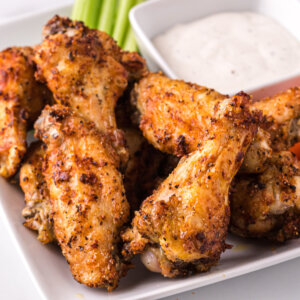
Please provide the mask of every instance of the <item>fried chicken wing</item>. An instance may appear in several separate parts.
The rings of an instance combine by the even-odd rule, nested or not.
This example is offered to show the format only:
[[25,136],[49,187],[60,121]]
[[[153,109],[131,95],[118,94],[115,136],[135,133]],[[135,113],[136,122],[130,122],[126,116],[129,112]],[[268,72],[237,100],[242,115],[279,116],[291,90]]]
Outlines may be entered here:
[[262,111],[263,116],[266,120],[265,124],[262,124],[255,139],[246,155],[245,160],[240,172],[245,173],[261,173],[267,168],[273,152],[287,150],[296,142],[300,140],[300,92],[299,88],[292,88],[279,94],[256,101],[251,100],[251,108]]
[[[127,229],[122,237],[125,243],[123,251],[124,256],[129,258],[134,254],[143,253],[142,260],[150,270],[159,272],[168,277],[173,277],[207,270],[218,262],[221,254],[226,248],[225,241],[230,212],[229,208],[228,193],[231,181],[241,165],[245,153],[257,131],[257,126],[247,108],[248,96],[242,94],[232,98],[214,103],[215,122],[211,121],[207,118],[209,124],[207,129],[210,134],[201,140],[202,146],[181,159],[177,167],[152,195],[146,199],[132,221],[132,228]],[[168,143],[173,136],[165,143],[156,143],[161,147],[166,146],[169,151],[173,151],[178,154],[179,148]],[[194,99],[201,99],[206,93],[199,94],[197,90],[194,95]],[[192,98],[193,93],[179,99],[187,101]],[[188,86],[178,82],[182,89]],[[141,126],[146,126],[147,121]],[[161,109],[163,104],[159,102]]]
[[28,155],[20,170],[20,185],[25,195],[25,201],[26,205],[22,212],[22,214],[25,219],[24,225],[30,229],[38,231],[38,240],[45,244],[55,240],[55,236],[53,230],[52,212],[48,188],[43,175],[43,162],[46,151],[45,146],[40,142],[35,142],[30,147],[28,151]]
[[47,25],[43,29],[43,37],[45,38],[50,35],[54,35],[58,33],[65,33],[71,36],[79,35],[77,36],[88,35],[92,39],[97,39],[101,44],[106,54],[107,55],[111,56],[125,67],[125,69],[129,72],[129,76],[130,80],[137,80],[146,75],[148,72],[146,65],[145,59],[140,56],[137,52],[129,52],[122,50],[112,38],[110,35],[102,31],[87,28],[82,22],[73,21],[65,17],[61,17],[56,15],[48,21]]
[[130,78],[137,78],[146,72],[145,62],[137,53],[133,54],[122,52],[113,39],[105,33],[87,28],[82,22],[71,21],[70,19],[56,16],[46,24],[44,31],[44,40],[40,45],[36,47],[35,61],[38,68],[37,76],[39,80],[46,82],[48,86],[53,93],[56,101],[61,104],[71,107],[87,120],[94,122],[99,130],[109,135],[111,140],[117,151],[124,161],[128,159],[128,154],[124,144],[124,137],[122,131],[117,129],[114,111],[116,103],[126,88]]
[[283,241],[289,239],[299,237],[300,229],[300,164],[291,152],[285,151],[273,154],[272,158],[269,160],[267,169],[262,174],[249,174],[236,177],[233,184],[230,198],[231,206],[231,231],[234,233],[244,237],[263,237],[279,241]]
[[[172,80],[161,74],[150,74],[137,83],[132,94],[132,101],[137,107],[140,113],[140,127],[145,137],[159,150],[181,156],[195,150],[199,145],[207,133],[207,128],[215,123],[220,126],[221,122],[216,123],[219,117],[216,113],[218,105],[228,97],[207,88],[177,80]],[[300,108],[300,94],[298,88],[294,88],[270,98],[266,98],[259,101],[254,101],[249,97],[249,104],[254,114],[263,116],[260,120],[261,125],[255,138],[245,157],[241,172],[248,173],[256,173],[263,172],[268,163],[273,151],[279,151],[287,149],[298,139]]]
[[138,210],[140,205],[144,199],[152,193],[162,180],[166,178],[178,163],[178,158],[161,152],[148,143],[137,126],[132,120],[137,109],[130,105],[128,91],[126,91],[125,95],[121,98],[116,107],[116,117],[118,128],[123,130],[126,142],[129,152],[129,159],[124,172],[124,184],[127,198],[130,204],[131,213],[133,214],[135,210]]
[[132,128],[131,130],[125,130],[125,137],[129,147],[129,159],[124,174],[124,184],[128,201],[129,201],[131,210],[133,212],[138,209],[143,200],[148,196],[152,194],[153,190],[166,178],[178,163],[178,158],[173,156],[164,154],[156,149],[143,138],[141,134]]
[[257,174],[263,172],[267,166],[268,161],[272,156],[273,152],[270,132],[262,127],[259,127],[256,135],[247,152],[246,153],[244,161],[239,171],[239,173],[253,174]]
[[207,88],[177,80],[170,79],[160,73],[151,73],[145,77],[136,85],[132,94],[132,101],[137,107],[140,113],[140,128],[148,141],[161,151],[176,155],[180,157],[196,150],[199,146],[204,138],[208,133],[207,129],[216,126],[222,126],[222,121],[217,114],[221,111],[221,104],[227,101],[228,97]]
[[262,132],[262,141],[268,134],[269,146],[270,152],[264,152],[262,143],[251,148],[254,152],[252,160],[248,159],[247,162],[246,170],[242,169],[239,175],[235,179],[232,189],[231,198],[231,231],[236,234],[246,237],[268,238],[280,241],[298,237],[300,231],[299,194],[299,163],[292,153],[285,151],[289,149],[292,144],[299,140],[300,93],[298,88],[293,88],[272,97],[262,99],[258,101],[252,102],[252,106],[261,110],[268,123],[268,128]]
[[20,48],[9,48],[0,52],[0,130],[0,175],[7,178],[13,176],[17,171],[21,161],[26,151],[26,135],[28,127],[36,118],[41,110],[43,105],[43,100],[46,96],[44,87],[35,81],[34,76],[34,67],[31,60],[32,51],[30,47]]
[[45,161],[45,167],[43,172],[49,191],[53,214],[54,228],[55,235],[68,262],[74,278],[81,283],[91,287],[105,287],[110,291],[116,287],[119,279],[127,271],[127,265],[122,262],[119,255],[118,244],[120,240],[120,230],[124,223],[128,221],[129,213],[129,206],[126,199],[121,174],[118,169],[120,165],[120,158],[105,135],[98,131],[93,122],[89,122],[84,120],[69,108],[60,105],[56,105],[51,107],[47,106],[35,124],[36,134],[47,146]]
[[271,142],[271,146],[274,151],[280,151],[288,149],[300,139],[300,88],[296,87],[283,92],[276,95],[272,97],[269,97],[253,102],[252,106],[262,111],[270,125],[268,131],[270,134]]

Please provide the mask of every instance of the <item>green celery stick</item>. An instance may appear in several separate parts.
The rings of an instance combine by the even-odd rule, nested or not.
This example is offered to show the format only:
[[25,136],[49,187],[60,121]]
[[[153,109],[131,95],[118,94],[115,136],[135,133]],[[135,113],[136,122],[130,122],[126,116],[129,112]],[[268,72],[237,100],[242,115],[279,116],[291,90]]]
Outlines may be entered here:
[[[117,6],[117,0],[103,0],[103,1],[100,14],[98,20],[98,24],[97,28],[100,30],[112,35],[113,23],[116,12]],[[121,0],[119,1],[123,1],[125,0]]]
[[120,0],[119,3],[117,10],[116,20],[112,36],[118,43],[121,47],[125,36],[125,34],[129,24],[128,15],[130,9],[133,5],[134,4],[134,0]]
[[71,15],[71,18],[74,20],[78,20],[82,21],[84,13],[85,6],[86,0],[75,0],[75,3],[74,3]]
[[127,30],[127,35],[126,35],[124,43],[122,48],[127,51],[131,51],[132,52],[137,51],[137,46],[134,33],[131,27]]
[[[122,48],[125,50],[130,51],[136,51],[138,50],[137,47],[135,36],[133,31],[131,27],[131,25],[129,25],[129,30],[128,28],[124,43]],[[143,2],[145,0],[136,0],[134,4],[135,5],[137,5]]]
[[98,17],[100,12],[101,2],[101,0],[86,0],[85,3],[85,7],[84,7],[82,20],[85,24],[87,26],[91,28],[97,28],[98,21]]

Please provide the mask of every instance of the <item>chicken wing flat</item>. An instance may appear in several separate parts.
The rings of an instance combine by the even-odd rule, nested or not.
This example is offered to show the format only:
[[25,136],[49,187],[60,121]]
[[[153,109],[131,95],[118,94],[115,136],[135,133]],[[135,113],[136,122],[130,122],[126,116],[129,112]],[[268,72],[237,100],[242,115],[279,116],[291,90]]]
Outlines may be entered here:
[[231,206],[231,231],[234,233],[244,237],[268,238],[282,242],[288,239],[299,237],[300,229],[300,164],[291,152],[285,151],[273,154],[272,159],[269,161],[267,169],[261,174],[253,174],[238,176],[235,179],[233,184],[230,198]]
[[[121,50],[110,36],[105,33],[89,29],[84,26],[82,22],[74,22],[67,18],[63,18],[56,16],[46,24],[44,31],[44,40],[40,45],[36,47],[35,59],[38,69],[37,75],[38,79],[46,83],[54,95],[55,100],[59,103],[71,107],[87,120],[94,122],[99,130],[109,135],[111,140],[117,151],[124,161],[128,159],[128,154],[125,148],[123,133],[117,129],[114,111],[116,103],[126,88],[130,77],[139,78],[146,70],[144,61],[136,52],[135,55],[123,52]],[[122,65],[124,57],[125,63]],[[129,57],[133,57],[131,61]]]
[[20,170],[20,185],[25,195],[25,201],[26,205],[22,212],[22,214],[25,219],[24,225],[30,229],[38,231],[38,240],[45,244],[54,241],[55,239],[53,228],[52,212],[48,188],[43,175],[43,162],[46,151],[45,146],[40,142],[35,142],[29,147],[28,153],[29,153]]
[[[228,197],[228,193],[231,181],[241,165],[245,153],[257,131],[257,125],[253,122],[253,118],[247,108],[248,96],[240,95],[219,103],[219,107],[215,105],[216,122],[211,122],[207,129],[210,133],[206,138],[201,140],[202,146],[180,160],[179,164],[169,176],[158,188],[154,193],[143,202],[140,209],[136,214],[132,222],[132,227],[125,231],[122,237],[125,243],[123,255],[129,258],[134,254],[143,253],[142,260],[150,270],[159,272],[168,277],[173,277],[207,270],[218,262],[221,254],[226,248],[225,242],[230,214]],[[178,152],[178,148],[168,148]]]
[[126,199],[122,180],[122,176],[118,170],[120,166],[120,158],[105,135],[97,130],[94,123],[85,121],[69,108],[60,105],[56,105],[51,107],[47,106],[35,124],[36,134],[47,146],[44,169],[43,174],[49,190],[53,214],[54,228],[55,235],[68,262],[74,278],[81,283],[91,287],[105,287],[110,291],[116,287],[119,279],[127,271],[127,265],[122,263],[119,255],[118,246],[120,239],[120,230],[124,223],[128,221],[129,213],[129,206]]
[[204,87],[182,81],[170,79],[160,73],[151,73],[139,82],[132,93],[132,101],[137,107],[140,113],[140,128],[148,141],[161,151],[176,155],[180,157],[196,150],[201,144],[201,142],[208,133],[206,129],[215,126],[222,126],[222,121],[219,114],[222,109],[222,103],[228,102],[228,97],[219,93]]
[[7,178],[15,174],[26,151],[26,135],[27,129],[30,123],[35,120],[42,108],[45,95],[45,89],[38,83],[34,80],[34,67],[31,60],[32,51],[30,47],[24,48],[15,48],[9,48],[0,52],[0,143],[0,175]]

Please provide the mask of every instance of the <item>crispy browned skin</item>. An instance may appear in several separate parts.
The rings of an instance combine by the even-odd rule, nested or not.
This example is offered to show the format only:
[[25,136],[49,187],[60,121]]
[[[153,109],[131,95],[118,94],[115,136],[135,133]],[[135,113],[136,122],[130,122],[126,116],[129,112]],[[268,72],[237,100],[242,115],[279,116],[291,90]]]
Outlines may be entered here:
[[297,88],[292,88],[271,97],[262,99],[253,103],[252,106],[262,111],[267,120],[270,124],[268,131],[271,137],[271,146],[274,151],[280,151],[289,149],[295,142],[299,141],[300,137],[300,89],[296,87]]
[[127,198],[130,204],[131,213],[133,214],[135,210],[139,209],[141,203],[147,196],[151,195],[153,191],[170,173],[178,163],[178,158],[174,156],[168,155],[154,148],[143,136],[137,125],[133,120],[137,109],[130,104],[129,90],[127,90],[123,97],[118,102],[116,108],[116,117],[118,128],[123,130],[126,142],[129,152],[129,159],[124,172],[124,184]]
[[38,67],[37,76],[39,80],[46,82],[49,88],[53,93],[56,101],[61,104],[70,106],[86,119],[95,123],[98,129],[110,136],[110,138],[117,151],[124,161],[128,159],[128,154],[124,144],[123,132],[117,129],[114,111],[117,101],[126,88],[130,78],[137,78],[143,74],[146,70],[144,61],[137,53],[133,54],[122,52],[113,39],[105,33],[97,30],[92,30],[84,26],[82,22],[71,21],[70,19],[56,16],[48,22],[44,28],[44,40],[40,45],[36,47],[35,61]]
[[260,128],[257,135],[248,152],[243,166],[240,171],[244,173],[261,173],[267,168],[273,152],[287,150],[295,143],[300,140],[300,92],[299,88],[292,88],[273,96],[256,101],[251,101],[251,105],[252,109],[261,110],[266,122],[261,126],[266,128]]
[[128,221],[129,213],[129,206],[126,199],[122,180],[122,176],[118,170],[120,166],[120,159],[105,135],[99,132],[92,122],[83,121],[79,116],[68,108],[60,105],[56,105],[52,107],[46,107],[35,124],[37,137],[41,138],[47,146],[45,161],[46,165],[43,173],[49,190],[52,205],[55,235],[68,262],[73,275],[76,280],[90,287],[105,287],[110,291],[117,286],[119,278],[126,272],[127,266],[122,263],[119,256],[118,245],[120,238],[119,232],[124,223]]
[[[257,126],[253,117],[247,109],[248,95],[242,94],[214,104],[214,110],[216,118],[215,123],[210,121],[206,130],[210,133],[201,140],[202,146],[198,148],[187,156],[183,157],[176,168],[151,196],[146,199],[132,221],[132,227],[125,232],[122,237],[125,243],[123,252],[124,256],[129,258],[134,254],[143,253],[143,261],[150,270],[160,272],[165,276],[172,277],[208,270],[211,266],[217,264],[221,254],[226,248],[225,241],[229,219],[229,210],[228,191],[233,177],[239,169],[246,151],[256,133]],[[178,154],[178,149],[167,142],[162,145],[167,145]],[[179,81],[180,89],[187,87]],[[199,99],[197,92],[193,99]],[[191,98],[187,96],[183,99]]]
[[43,102],[45,95],[45,89],[34,80],[34,67],[30,58],[32,52],[31,48],[15,48],[9,48],[0,52],[0,175],[7,178],[15,174],[26,151],[26,133],[28,126],[38,115],[42,108]]
[[[145,137],[159,150],[181,156],[197,149],[207,132],[207,128],[218,119],[214,108],[228,97],[207,88],[177,80],[172,80],[161,74],[150,74],[137,83],[132,94],[132,101],[137,107],[140,113],[140,127]],[[300,95],[299,88],[294,88],[269,98],[263,99],[255,102],[249,98],[251,109],[256,114],[264,115],[260,120],[261,124],[259,131],[247,153],[241,171],[245,173],[256,173],[263,172],[273,152],[287,149],[299,139]]]
[[207,129],[213,126],[222,126],[222,120],[219,119],[218,112],[219,107],[228,97],[219,93],[204,87],[182,81],[170,79],[160,73],[151,73],[145,77],[136,85],[132,94],[132,101],[137,107],[140,113],[140,128],[148,141],[161,151],[180,156],[182,156],[196,150],[200,146],[203,139],[208,134]]
[[[268,127],[261,136],[262,143],[258,142],[251,147],[253,151],[253,159],[247,159],[248,164],[246,170],[242,170],[244,174],[236,177],[233,185],[231,197],[231,208],[232,212],[231,221],[231,231],[244,237],[252,237],[273,239],[281,242],[289,239],[298,237],[300,232],[299,189],[300,179],[299,174],[299,163],[292,153],[284,151],[289,149],[299,138],[300,96],[300,92],[299,88],[293,88],[272,97],[262,99],[251,104],[254,107],[261,110],[268,123]],[[263,151],[264,147],[262,145],[268,145],[268,151]]]
[[125,69],[129,72],[130,80],[137,80],[146,75],[148,72],[146,65],[145,59],[140,56],[137,52],[131,52],[123,51],[111,37],[111,36],[104,32],[86,27],[82,22],[75,22],[65,17],[61,17],[56,15],[48,21],[47,25],[43,29],[43,36],[45,37],[59,33],[66,33],[70,32],[70,35],[89,35],[93,39],[95,38],[99,40],[106,54],[111,56],[125,67]]
[[231,206],[231,231],[234,233],[244,237],[268,238],[282,242],[288,239],[299,237],[300,227],[300,164],[291,152],[285,151],[274,154],[268,162],[268,166],[264,172],[260,174],[241,175],[236,177],[233,184],[230,198]]
[[25,195],[25,201],[26,205],[22,212],[23,217],[26,219],[24,225],[30,229],[38,231],[38,240],[45,244],[54,241],[55,239],[53,228],[52,212],[48,189],[43,174],[43,165],[44,157],[46,152],[45,147],[41,142],[35,142],[30,147],[28,151],[28,155],[20,170],[20,185]]
[[133,212],[138,209],[143,200],[148,196],[152,194],[153,190],[166,178],[178,163],[178,158],[163,153],[154,148],[151,144],[150,145],[136,128],[127,129],[123,131],[125,132],[125,136],[129,149],[129,159],[124,174],[124,184],[128,201],[129,201],[131,210]]

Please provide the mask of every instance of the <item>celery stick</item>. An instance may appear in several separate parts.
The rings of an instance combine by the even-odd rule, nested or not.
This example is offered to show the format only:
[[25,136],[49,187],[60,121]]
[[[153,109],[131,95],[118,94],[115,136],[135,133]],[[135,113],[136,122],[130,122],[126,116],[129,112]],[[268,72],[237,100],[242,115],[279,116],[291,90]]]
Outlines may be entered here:
[[98,18],[100,10],[101,4],[101,0],[86,0],[85,3],[85,7],[84,7],[82,20],[85,24],[87,26],[91,28],[97,28]]
[[85,6],[85,0],[75,0],[75,3],[74,3],[71,15],[71,18],[74,20],[82,20],[84,8]]
[[[127,31],[126,35],[125,40],[122,46],[123,49],[129,51],[136,51],[138,50],[137,47],[135,36],[133,31],[130,25],[129,24],[129,29]],[[134,6],[139,4],[143,2],[145,0],[136,0],[134,4]]]
[[129,24],[128,15],[130,9],[133,5],[134,4],[134,0],[120,0],[119,3],[117,13],[116,20],[112,36],[117,42],[121,47],[124,39],[124,36]]
[[[113,24],[114,19],[117,7],[117,0],[103,0],[103,1],[100,14],[98,20],[98,24],[97,28],[100,30],[105,32],[111,35],[112,34]],[[123,1],[125,0],[120,0]]]
[[134,33],[131,27],[127,30],[127,36],[126,34],[125,40],[122,47],[124,50],[133,52],[136,51],[137,51],[137,46]]

